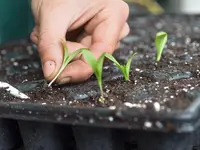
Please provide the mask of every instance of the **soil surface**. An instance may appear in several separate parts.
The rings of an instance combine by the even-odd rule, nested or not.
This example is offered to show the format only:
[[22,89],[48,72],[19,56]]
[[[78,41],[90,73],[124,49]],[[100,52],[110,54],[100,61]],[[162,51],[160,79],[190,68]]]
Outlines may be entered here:
[[[125,63],[130,54],[134,52],[138,53],[134,58],[131,66],[130,81],[125,81],[120,71],[111,62],[104,62],[103,81],[103,85],[106,99],[104,104],[100,103],[98,99],[100,95],[95,76],[93,76],[88,80],[82,83],[76,84],[70,84],[62,86],[55,85],[48,89],[47,82],[44,80],[38,55],[36,46],[29,41],[25,40],[9,43],[0,47],[0,81],[4,81],[10,84],[29,96],[31,98],[25,100],[13,97],[2,88],[0,94],[1,102],[13,103],[18,102],[45,105],[51,104],[52,105],[76,107],[108,107],[112,109],[120,106],[149,111],[162,111],[167,112],[175,110],[182,110],[187,108],[198,98],[199,92],[200,82],[199,78],[200,70],[199,64],[200,60],[200,16],[161,15],[157,16],[149,16],[138,15],[129,18],[129,22],[131,29],[129,36],[124,39],[121,43],[121,48],[113,54],[121,63]],[[155,36],[157,31],[164,31],[168,33],[168,41],[162,56],[160,62],[155,61],[156,50],[154,43]]]

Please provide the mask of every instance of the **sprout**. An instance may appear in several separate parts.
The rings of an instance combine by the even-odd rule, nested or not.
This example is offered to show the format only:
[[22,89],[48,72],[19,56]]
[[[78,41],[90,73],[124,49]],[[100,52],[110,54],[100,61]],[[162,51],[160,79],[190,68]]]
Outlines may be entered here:
[[166,32],[161,31],[157,33],[156,36],[155,43],[157,51],[156,61],[160,61],[161,56],[165,45],[167,41],[168,36]]
[[82,53],[82,54],[87,63],[91,66],[98,81],[98,85],[100,89],[101,96],[99,100],[100,102],[104,102],[103,88],[102,85],[102,74],[103,66],[104,58],[106,53],[103,53],[98,59],[94,58],[96,57],[92,54],[93,53],[87,50],[83,50]]
[[129,81],[130,68],[133,57],[138,53],[133,53],[128,60],[126,64],[127,65],[120,65],[116,59],[111,55],[107,53],[106,52],[105,57],[106,57],[114,63],[122,73],[126,81]]
[[54,81],[55,81],[65,68],[71,61],[71,59],[72,61],[75,56],[76,58],[76,55],[80,54],[84,48],[80,49],[77,50],[70,54],[68,53],[68,49],[65,41],[63,39],[62,42],[64,53],[64,57],[62,65],[59,71],[55,77],[53,79],[48,85],[49,86],[51,86]]

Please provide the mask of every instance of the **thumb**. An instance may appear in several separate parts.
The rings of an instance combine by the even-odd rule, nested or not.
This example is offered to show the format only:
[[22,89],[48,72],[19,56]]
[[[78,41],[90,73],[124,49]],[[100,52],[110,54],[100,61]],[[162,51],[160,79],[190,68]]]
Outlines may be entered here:
[[38,49],[41,60],[44,76],[47,80],[51,80],[56,74],[60,68],[62,64],[63,56],[63,51],[61,43],[61,39],[65,39],[66,32],[70,22],[70,16],[66,17],[63,19],[61,16],[66,13],[66,8],[63,7],[59,5],[54,4],[53,6],[49,5],[45,5],[43,9],[41,6],[41,11],[39,15],[39,36]]

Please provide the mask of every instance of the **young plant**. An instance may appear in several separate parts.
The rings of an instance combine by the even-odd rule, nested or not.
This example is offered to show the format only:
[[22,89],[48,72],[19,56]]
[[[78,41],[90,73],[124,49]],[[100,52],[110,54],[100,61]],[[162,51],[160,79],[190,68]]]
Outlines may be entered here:
[[156,61],[160,61],[161,56],[165,45],[167,41],[168,36],[166,32],[161,31],[157,33],[156,36],[155,41],[155,45],[157,50]]
[[138,53],[133,53],[128,60],[126,64],[127,65],[120,65],[116,59],[111,55],[107,53],[106,52],[105,57],[106,57],[114,63],[122,73],[126,81],[129,81],[130,68],[133,57]]
[[72,60],[72,59],[82,52],[82,50],[85,48],[79,49],[77,50],[70,54],[69,54],[67,46],[65,41],[63,39],[62,42],[61,41],[63,48],[64,52],[64,56],[62,65],[59,71],[55,77],[53,79],[48,85],[49,86],[51,86],[54,81],[55,81],[65,68]]
[[100,92],[101,96],[99,100],[100,102],[104,103],[104,96],[102,82],[102,74],[103,66],[104,58],[106,53],[103,53],[98,59],[94,58],[96,57],[92,54],[93,53],[87,50],[83,50],[82,53],[83,56],[87,63],[91,66],[98,81],[98,85],[100,89]]

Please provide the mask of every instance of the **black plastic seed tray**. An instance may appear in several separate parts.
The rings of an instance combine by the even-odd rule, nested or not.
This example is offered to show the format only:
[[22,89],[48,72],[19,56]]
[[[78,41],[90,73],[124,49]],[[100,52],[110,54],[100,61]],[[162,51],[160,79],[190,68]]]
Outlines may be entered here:
[[[130,35],[123,40],[121,44],[121,48],[115,52],[114,56],[122,63],[126,61],[129,55],[135,52],[139,52],[134,58],[131,66],[130,81],[126,83],[116,66],[109,62],[105,62],[103,76],[103,86],[106,97],[105,103],[101,104],[98,100],[100,95],[99,90],[95,76],[82,83],[76,84],[71,84],[60,86],[55,84],[52,88],[47,87],[47,83],[43,78],[40,62],[36,46],[27,40],[18,41],[0,46],[0,79],[4,84],[1,83],[0,94],[0,133],[0,150],[9,150],[18,148],[28,150],[91,150],[95,149],[100,150],[187,150],[198,150],[200,145],[199,136],[200,86],[199,74],[200,40],[200,16],[192,16],[170,15],[165,14],[157,16],[142,16],[144,15],[130,16],[129,21],[131,29]],[[155,56],[156,52],[154,44],[155,33],[161,30],[166,31],[169,37],[167,45],[164,51],[160,62],[155,62]],[[30,97],[30,99],[21,99],[13,96],[6,86],[9,84]]]

